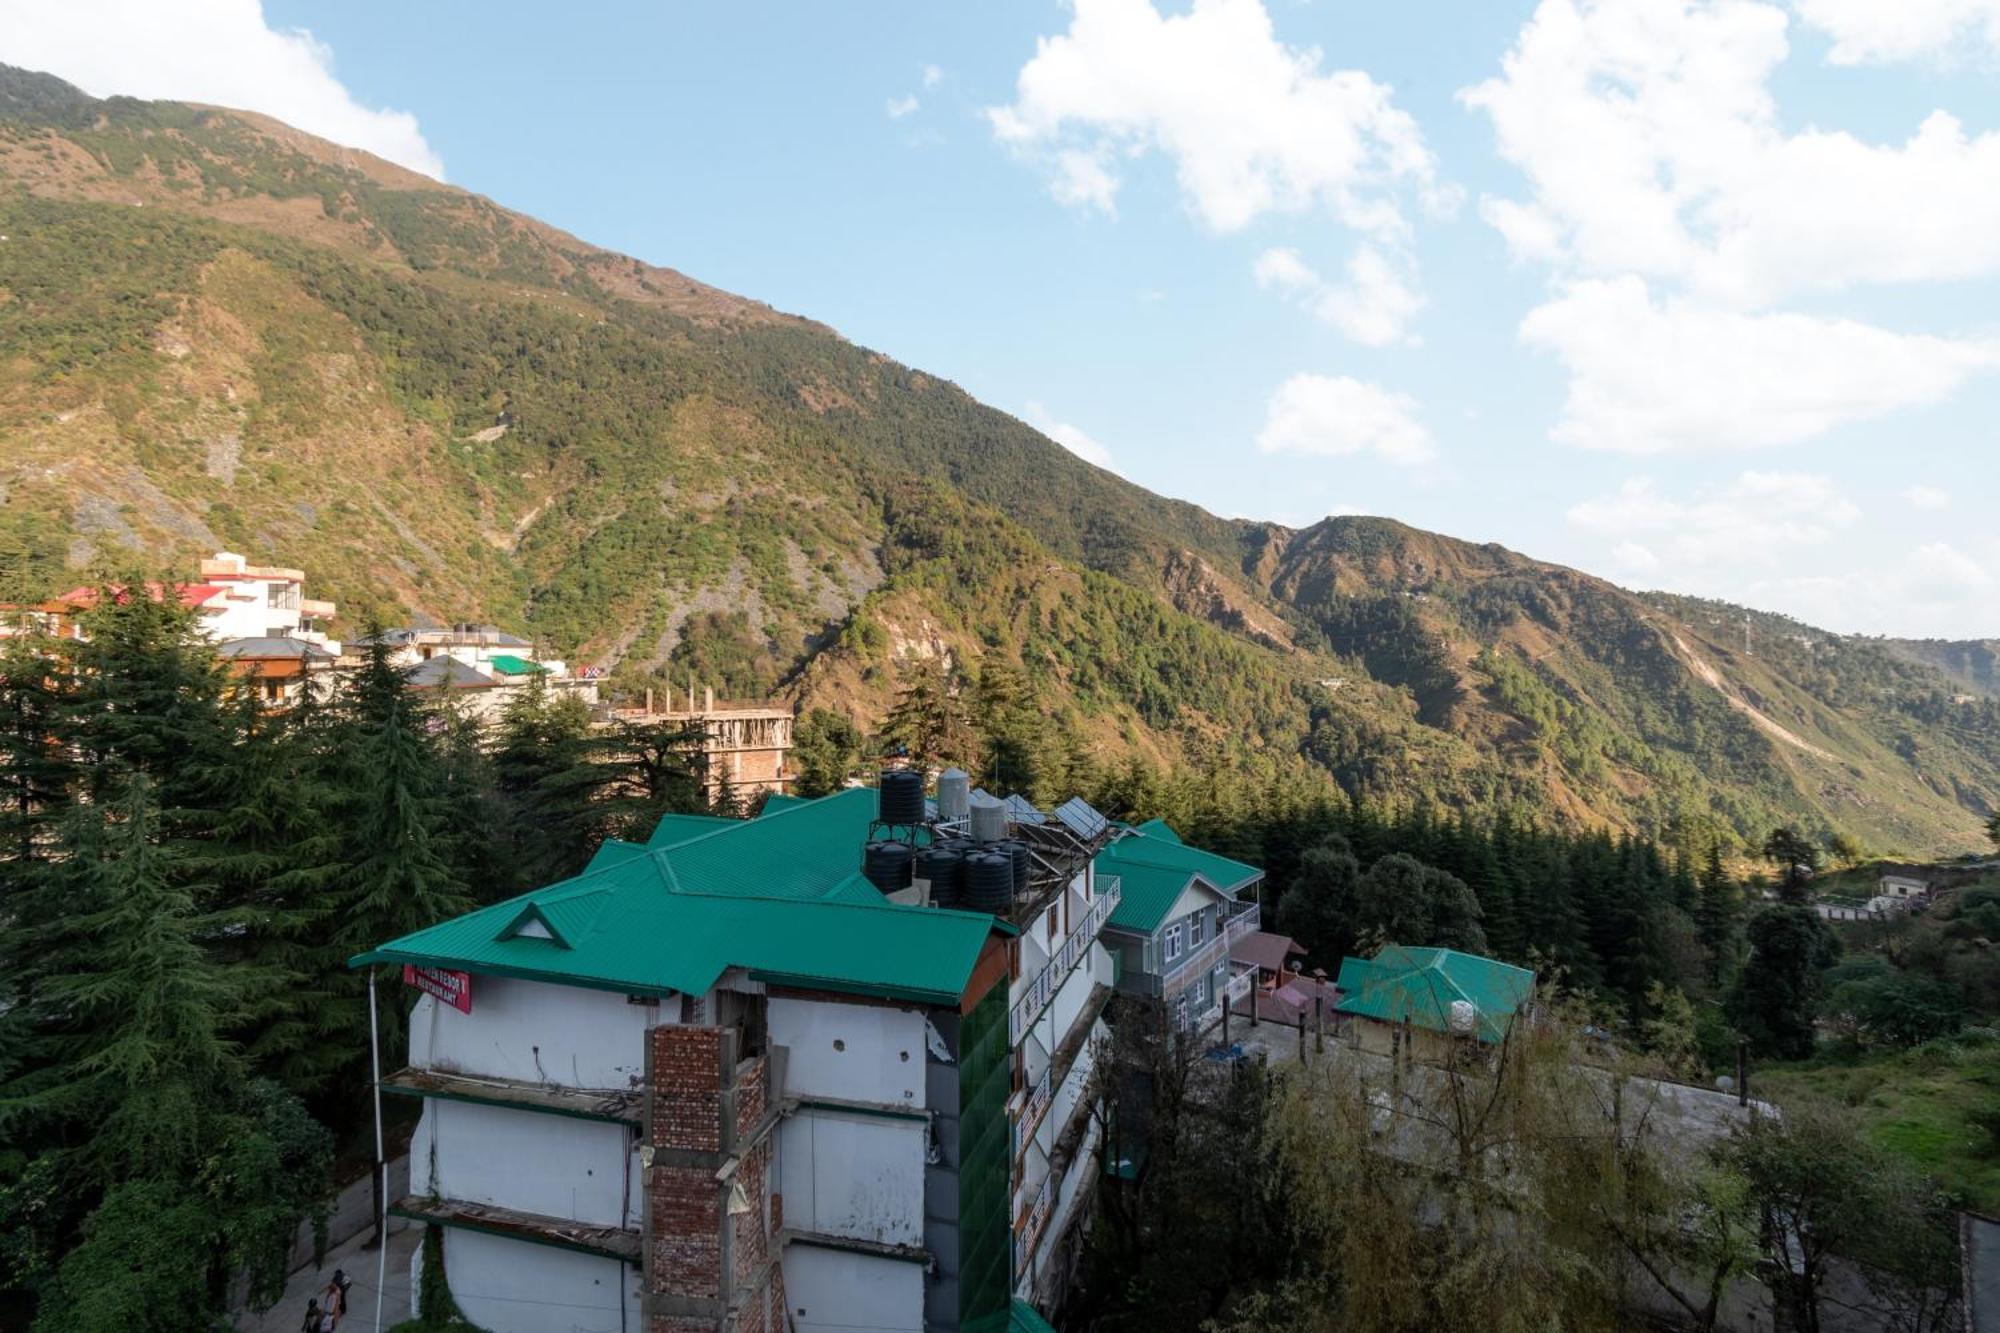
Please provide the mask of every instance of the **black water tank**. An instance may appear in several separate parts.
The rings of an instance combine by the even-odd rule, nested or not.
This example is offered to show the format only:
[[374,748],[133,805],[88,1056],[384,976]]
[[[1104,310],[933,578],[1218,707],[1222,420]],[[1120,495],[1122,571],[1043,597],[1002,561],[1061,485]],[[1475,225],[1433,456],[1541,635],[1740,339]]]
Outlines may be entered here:
[[1006,912],[1012,903],[1014,874],[1011,857],[995,852],[975,852],[964,860],[964,906],[973,910],[998,914]]
[[893,769],[883,771],[880,778],[879,821],[894,825],[915,825],[923,823],[925,815],[924,780],[921,772],[911,769]]
[[867,879],[885,895],[911,887],[913,860],[911,848],[903,843],[885,840],[867,843],[864,854],[863,873]]
[[1011,839],[992,844],[990,850],[1010,858],[1013,876],[1013,892],[1016,897],[1026,894],[1032,863],[1030,850],[1024,842]]
[[915,858],[915,878],[930,883],[930,900],[934,906],[957,907],[963,900],[962,878],[963,855],[957,850],[936,845],[917,851]]

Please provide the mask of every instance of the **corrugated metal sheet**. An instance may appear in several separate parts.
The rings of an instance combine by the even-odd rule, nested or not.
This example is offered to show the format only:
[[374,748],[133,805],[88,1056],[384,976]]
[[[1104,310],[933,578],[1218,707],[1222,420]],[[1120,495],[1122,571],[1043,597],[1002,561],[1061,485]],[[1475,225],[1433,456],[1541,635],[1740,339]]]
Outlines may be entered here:
[[1470,1002],[1477,1010],[1477,1034],[1483,1041],[1500,1042],[1510,1021],[1533,992],[1533,972],[1487,958],[1446,949],[1391,946],[1382,949],[1372,961],[1348,957],[1342,961],[1338,983],[1343,996],[1337,1007],[1342,1012],[1390,1023],[1405,1022],[1439,1032],[1449,1031],[1450,1006],[1456,1001]]
[[1263,877],[1262,869],[1183,844],[1165,823],[1155,820],[1127,832],[1099,853],[1093,863],[1099,873],[1118,876],[1123,882],[1123,897],[1108,923],[1114,927],[1148,934],[1157,929],[1192,878],[1197,875],[1228,896],[1235,896]]

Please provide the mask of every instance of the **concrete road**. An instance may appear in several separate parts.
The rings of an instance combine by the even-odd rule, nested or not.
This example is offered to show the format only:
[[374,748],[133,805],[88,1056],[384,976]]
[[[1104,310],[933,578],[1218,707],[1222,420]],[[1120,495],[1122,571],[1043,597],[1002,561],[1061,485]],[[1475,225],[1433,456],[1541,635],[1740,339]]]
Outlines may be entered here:
[[[340,1322],[341,1333],[372,1333],[375,1327],[378,1254],[366,1245],[371,1233],[365,1231],[332,1250],[318,1269],[309,1264],[292,1274],[282,1298],[266,1312],[238,1312],[233,1320],[238,1333],[299,1333],[309,1302],[319,1297],[337,1267],[345,1270],[352,1279],[347,1316]],[[410,1317],[411,1261],[424,1230],[392,1217],[388,1250],[386,1284],[383,1292],[381,1328],[387,1329]]]

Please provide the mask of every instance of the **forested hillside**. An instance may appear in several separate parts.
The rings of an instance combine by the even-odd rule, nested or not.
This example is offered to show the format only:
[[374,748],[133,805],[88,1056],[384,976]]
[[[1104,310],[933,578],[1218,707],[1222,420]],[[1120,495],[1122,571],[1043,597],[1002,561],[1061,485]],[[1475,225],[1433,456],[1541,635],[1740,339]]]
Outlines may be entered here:
[[609,666],[619,689],[699,675],[734,697],[778,694],[877,724],[915,661],[944,662],[970,682],[1000,663],[1017,671],[1063,749],[1213,759],[1316,775],[1373,798],[1522,811],[1572,825],[1741,842],[1787,820],[1882,851],[1953,851],[1974,845],[2000,779],[1997,706],[1911,654],[1753,614],[1747,650],[1740,609],[1632,594],[1573,571],[1374,519],[1334,519],[1302,531],[1221,519],[1098,470],[945,381],[849,343],[827,328],[590,245],[478,198],[246,113],[90,97],[42,74],[0,70],[0,597],[42,594],[104,569],[175,570],[222,546],[307,569],[316,593],[341,602],[344,629],[408,611],[501,622],[575,660]]

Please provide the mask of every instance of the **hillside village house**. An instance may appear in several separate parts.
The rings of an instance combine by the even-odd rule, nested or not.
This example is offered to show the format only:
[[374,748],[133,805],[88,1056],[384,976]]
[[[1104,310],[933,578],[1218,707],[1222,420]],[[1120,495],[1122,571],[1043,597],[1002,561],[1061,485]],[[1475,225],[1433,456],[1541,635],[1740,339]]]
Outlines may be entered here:
[[599,701],[597,672],[572,673],[565,661],[540,657],[533,642],[490,625],[465,623],[448,626],[422,621],[352,642],[342,665],[357,668],[377,642],[387,647],[390,663],[403,669],[408,684],[418,691],[447,696],[474,718],[496,718],[508,701],[539,680],[543,687],[558,694],[572,695],[593,706]]
[[1164,821],[1155,820],[1124,830],[1096,859],[1099,874],[1116,875],[1123,886],[1120,902],[1106,926],[1106,945],[1118,961],[1117,988],[1124,993],[1162,1000],[1178,1026],[1200,1032],[1221,1018],[1225,999],[1239,998],[1251,985],[1250,967],[1232,962],[1232,945],[1259,929],[1260,903],[1242,898],[1262,885],[1262,870],[1186,845]]
[[1504,1040],[1513,1021],[1525,1012],[1534,992],[1533,972],[1481,956],[1440,948],[1413,948],[1390,945],[1368,959],[1344,958],[1337,983],[1340,996],[1335,1009],[1347,1041],[1368,1053],[1431,1061],[1445,1059],[1465,1040],[1493,1046]]
[[[1045,816],[1018,799],[1004,808],[1004,840],[994,840],[997,803],[940,821],[917,784],[916,815],[865,788],[810,801],[777,795],[754,821],[667,816],[644,845],[607,842],[580,876],[395,940],[353,961],[392,967],[423,991],[411,1020],[407,1064],[381,1079],[380,1090],[423,1099],[409,1194],[394,1210],[441,1226],[443,1271],[466,1317],[495,1333],[616,1327],[659,1333],[728,1329],[833,1333],[1048,1328],[1036,1311],[1063,1288],[1100,1149],[1085,1093],[1114,970],[1099,936],[1121,903],[1121,884],[1096,857],[1112,827],[1078,801]],[[973,853],[984,867],[979,911],[964,905]],[[959,841],[984,818],[983,842]]]

